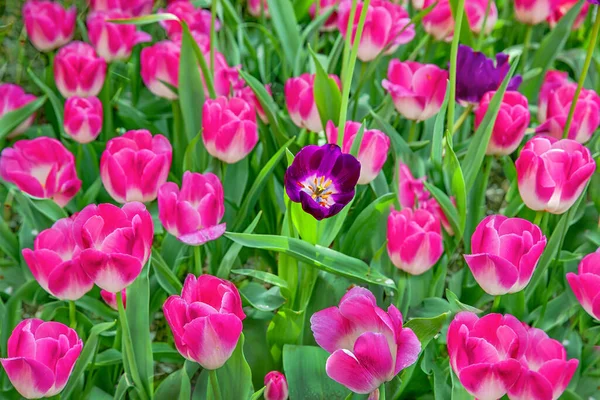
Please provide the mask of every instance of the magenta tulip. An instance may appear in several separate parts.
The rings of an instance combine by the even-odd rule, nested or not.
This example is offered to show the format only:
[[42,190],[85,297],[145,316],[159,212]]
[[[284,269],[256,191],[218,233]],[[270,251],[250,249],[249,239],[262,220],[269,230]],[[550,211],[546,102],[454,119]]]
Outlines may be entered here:
[[238,290],[231,282],[209,275],[202,275],[197,278],[190,274],[186,279],[180,296],[170,296],[163,305],[163,311],[166,319],[172,331],[176,347],[182,356],[189,360],[199,363],[203,368],[211,370],[220,368],[232,355],[242,331],[242,321],[246,316],[242,309],[242,303]]
[[[337,10],[334,10],[329,17],[323,24],[321,27],[321,31],[333,31],[337,29],[338,23],[338,14]],[[338,6],[341,0],[319,0],[319,4],[318,9],[319,15],[321,15]],[[309,10],[310,15],[313,19],[317,18],[317,6],[316,1],[311,6]]]
[[73,156],[59,140],[43,136],[35,139],[17,141],[12,148],[8,147],[3,150],[0,156],[0,177],[4,180],[14,184],[21,190],[34,197],[43,198],[49,198],[55,201],[59,206],[64,207],[77,193],[81,187],[82,182],[78,179],[75,167],[75,161]]
[[522,150],[516,163],[519,191],[524,202],[530,209],[537,211],[545,211],[555,214],[562,214],[568,210],[582,193],[596,168],[596,164],[589,150],[578,142],[568,139],[558,140],[551,137],[536,136],[529,141]]
[[578,273],[568,273],[566,277],[575,296],[586,312],[596,319],[600,321],[600,249],[593,253],[589,254],[582,259],[578,267]]
[[66,98],[75,96],[84,97],[97,96],[100,92],[103,86],[107,69],[106,62],[103,58],[97,56],[94,48],[90,45],[83,42],[75,41],[61,48],[58,52],[54,61],[54,76],[57,88],[62,95]]
[[[517,149],[523,138],[529,125],[530,117],[527,98],[518,92],[514,91],[507,91],[504,95],[493,129],[491,137],[486,150],[486,155],[509,155]],[[477,129],[483,120],[493,97],[496,91],[485,93],[475,112],[475,129]]]
[[542,23],[549,17],[557,2],[557,0],[514,0],[515,17],[520,22],[530,25],[534,25]]
[[[32,101],[36,100],[36,96],[27,93],[18,85],[7,83],[0,84],[0,118],[7,113],[20,109]],[[35,113],[33,113],[28,118],[10,132],[8,136],[10,138],[15,137],[25,132],[32,124],[35,118]]]
[[272,371],[267,373],[264,379],[264,383],[265,387],[264,396],[265,400],[284,400],[288,399],[288,386],[287,381],[284,375],[277,371]]
[[105,59],[109,63],[116,60],[125,60],[129,58],[132,52],[133,47],[138,43],[151,41],[150,35],[142,31],[138,31],[136,26],[132,24],[117,24],[106,21],[113,19],[129,18],[127,14],[121,11],[115,10],[110,11],[104,11],[94,12],[89,15],[87,19],[87,24],[89,39],[98,54]]
[[120,203],[125,203],[131,201],[149,202],[156,199],[159,187],[166,182],[172,161],[172,147],[167,138],[160,134],[153,136],[146,130],[127,131],[124,135],[109,140],[100,160],[100,175],[105,188],[114,200]]
[[471,239],[471,255],[463,255],[475,279],[485,292],[492,295],[501,295],[518,292],[524,289],[530,280],[547,243],[546,238],[538,226],[526,220],[518,218],[509,218],[501,215],[487,216],[478,225]]
[[104,11],[119,10],[131,16],[136,17],[150,14],[152,11],[154,0],[89,0],[91,11]]
[[568,78],[568,73],[554,70],[549,70],[546,74],[539,93],[538,102],[538,119],[541,124],[548,119],[548,105],[550,98],[554,97],[554,93],[563,86],[570,84]]
[[445,97],[448,76],[448,72],[432,64],[422,64],[410,61],[402,62],[395,59],[390,61],[388,69],[388,79],[383,79],[382,86],[390,93],[397,111],[406,118],[415,121],[423,121],[430,118],[439,112]]
[[[547,21],[551,28],[555,28],[558,23],[568,12],[572,8],[578,3],[578,0],[556,0],[556,2],[547,20]],[[590,4],[589,2],[585,2],[583,6],[572,27],[573,30],[576,30],[580,28],[585,20],[588,13]]]
[[[244,100],[252,107],[256,110],[257,115],[263,123],[268,124],[269,122],[268,118],[263,107],[252,89],[248,86],[245,86],[240,89],[238,89],[234,95],[234,97],[238,97]],[[272,93],[270,85],[266,85],[265,88],[267,92],[271,95]]]
[[83,343],[74,330],[58,322],[45,322],[39,319],[25,319],[17,325],[8,339],[7,348],[8,359],[3,357],[0,361],[9,379],[19,394],[28,399],[34,399],[54,396],[60,393],[65,387],[83,347]]
[[483,33],[487,35],[491,33],[498,19],[498,10],[494,0],[471,0],[465,2],[465,9],[467,20],[472,31],[477,34],[481,34]]
[[175,183],[167,182],[160,187],[158,198],[159,218],[166,230],[181,241],[189,245],[197,246],[218,238],[225,232],[226,227],[225,223],[219,224],[225,213],[223,188],[221,182],[217,176],[211,173],[202,174],[186,171],[183,176],[181,191]]
[[256,122],[256,112],[246,101],[240,98],[230,98],[220,97],[214,100],[208,98],[203,106],[202,135],[204,144],[209,154],[227,163],[232,164],[238,162],[250,153],[258,141],[258,128]]
[[454,30],[454,21],[449,1],[445,0],[435,1],[437,0],[424,0],[423,3],[422,8],[428,7],[434,4],[436,4],[430,12],[422,18],[423,29],[434,38],[439,41],[450,41],[452,38]]
[[[188,24],[190,31],[206,35],[210,35],[211,19],[211,12],[200,8],[196,8],[193,4],[188,1],[183,1],[179,0],[170,3],[166,8],[166,12],[175,15],[182,21],[184,21]],[[174,21],[169,20],[160,22],[169,37],[175,34],[181,33],[182,29],[179,21]],[[217,18],[215,22],[215,28],[218,32],[220,28],[220,22]]]
[[[320,132],[324,130],[314,98],[314,84],[315,74],[302,74],[301,76],[288,79],[285,84],[285,94],[287,109],[292,120],[298,127],[307,129],[313,132]],[[341,89],[340,79],[334,75],[330,75],[330,78],[333,78]]]
[[391,380],[402,370],[415,363],[419,356],[421,345],[415,333],[409,328],[403,328],[402,315],[394,305],[390,305],[387,312],[377,306],[376,299],[369,290],[359,287],[354,287],[343,296],[338,307],[331,307],[317,312],[311,316],[311,328],[317,344],[331,354],[326,363],[326,372],[329,377],[356,393],[365,394],[373,392],[382,384]]
[[48,52],[56,49],[66,44],[72,40],[74,33],[77,14],[76,8],[72,7],[67,10],[58,2],[48,1],[28,0],[23,7],[23,18],[28,37],[32,43],[39,51]]
[[396,267],[412,275],[421,275],[433,267],[443,253],[443,245],[441,233],[440,221],[431,213],[424,209],[413,210],[408,207],[400,211],[392,210],[388,218],[387,231],[387,248],[390,259]]
[[77,244],[82,250],[80,254],[80,261],[84,270],[97,286],[112,293],[120,292],[132,283],[136,279],[150,255],[154,231],[152,217],[143,204],[136,202],[131,202],[124,205],[121,209],[111,204],[89,205],[80,212],[75,219],[73,229],[74,237]]
[[84,144],[94,141],[101,132],[103,119],[103,113],[102,104],[98,98],[94,97],[85,98],[75,97],[71,97],[66,101],[64,111],[64,126],[65,132],[73,138],[76,142]]
[[258,18],[264,15],[266,18],[270,18],[268,7],[268,0],[248,0],[248,12],[253,16]]
[[144,48],[141,52],[141,75],[144,82],[148,89],[155,95],[171,100],[177,99],[177,94],[169,87],[162,82],[165,82],[174,87],[178,87],[179,66],[180,52],[180,46],[173,42],[168,40],[159,42],[151,46]]
[[[116,293],[114,293],[104,290],[100,290],[100,294],[102,298],[108,306],[117,311],[118,311],[118,306],[116,297]],[[123,304],[124,309],[126,309],[126,289],[123,289],[121,292]]]

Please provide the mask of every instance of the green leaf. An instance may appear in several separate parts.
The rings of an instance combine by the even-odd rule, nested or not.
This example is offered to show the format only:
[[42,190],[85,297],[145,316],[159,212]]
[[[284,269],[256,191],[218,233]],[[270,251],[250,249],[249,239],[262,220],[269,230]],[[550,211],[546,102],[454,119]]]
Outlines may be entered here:
[[191,384],[190,379],[187,374],[184,367],[180,370],[181,372],[181,385],[179,395],[179,400],[189,400],[191,397]]
[[472,400],[473,398],[464,388],[461,384],[459,379],[455,374],[453,370],[450,371],[451,376],[452,386],[452,395],[451,400]]
[[[234,243],[229,249],[221,261],[217,272],[217,276],[223,279],[228,279],[229,275],[237,257],[243,246],[239,244]],[[260,219],[262,215],[262,211],[260,211],[249,226],[244,230],[244,233],[251,234],[254,230]]]
[[401,135],[383,118],[378,114],[371,110],[371,115],[375,123],[375,128],[380,130],[387,134],[390,138],[396,155],[403,154],[413,154],[413,151],[409,145]]
[[187,38],[191,40],[190,44],[193,51],[200,66],[202,73],[203,80],[206,86],[206,90],[208,91],[210,98],[216,98],[216,93],[215,93],[213,77],[203,53],[200,48],[197,42],[194,40],[190,30],[186,22],[181,21],[183,35],[189,37]]
[[459,162],[451,146],[446,146],[446,155],[444,159],[444,171],[449,178],[450,182],[450,186],[456,202],[456,208],[458,212],[459,220],[460,236],[463,237],[465,228],[467,214],[467,195],[463,173]]
[[[163,380],[158,387],[155,393],[155,400],[173,400],[180,397],[182,382],[187,376],[188,382],[190,376],[194,376],[197,371],[200,367],[197,363],[186,360],[183,368],[172,373]],[[190,399],[191,395],[186,398]]]
[[304,241],[288,237],[269,235],[257,235],[237,233],[226,233],[225,235],[232,240],[247,247],[276,251],[292,256],[298,260],[330,273],[363,282],[370,283],[395,289],[394,282],[377,271],[372,269],[365,263],[361,260],[353,258],[326,247],[318,245],[312,245]]
[[16,235],[11,230],[5,221],[4,218],[0,218],[0,249],[15,262],[18,263],[20,256],[20,250],[18,241]]
[[350,154],[357,158],[363,139],[365,132],[365,125],[363,124],[362,123],[352,143],[351,149],[350,150]]
[[456,208],[452,203],[449,197],[441,190],[430,183],[424,180],[424,184],[426,188],[438,202],[449,222],[453,231],[455,232],[455,240],[458,241],[462,238],[462,232],[460,222],[460,217]]
[[241,296],[254,308],[260,311],[273,311],[278,309],[286,302],[285,298],[281,296],[279,287],[275,286],[267,290],[265,287],[258,283],[254,282],[251,282],[241,288],[240,291]]
[[[462,21],[463,21],[461,28],[460,35],[460,43],[464,44],[472,48],[475,46],[475,41],[470,27],[468,21],[466,10],[463,10],[463,17]],[[456,21],[457,10],[458,4],[458,0],[450,0],[450,4],[453,17]]]
[[115,400],[120,400],[125,399],[128,392],[133,386],[133,384],[128,381],[127,377],[124,373],[119,380],[119,381],[116,388],[114,397],[112,398]]
[[112,320],[117,319],[117,312],[108,306],[102,301],[89,295],[85,295],[85,296],[77,300],[76,303],[77,306],[86,310],[96,315],[105,319]]
[[169,13],[159,13],[137,17],[125,18],[111,19],[106,21],[111,23],[120,24],[127,24],[139,26],[156,23],[162,21],[179,21],[179,19],[176,15]]
[[275,31],[279,38],[286,57],[287,64],[291,67],[295,66],[296,59],[301,50],[301,40],[299,31],[292,4],[290,0],[268,0],[268,7],[271,17],[271,21]]
[[431,340],[440,332],[450,313],[446,312],[435,317],[429,318],[414,318],[405,323],[403,327],[412,329],[422,344],[422,349],[424,349]]
[[442,164],[443,150],[443,143],[445,127],[446,116],[446,112],[448,105],[450,88],[448,84],[448,86],[443,103],[436,117],[434,127],[432,140],[431,155],[431,159],[433,163],[437,168],[441,168]]
[[23,197],[27,199],[34,208],[42,214],[49,218],[53,223],[60,219],[67,218],[68,215],[63,208],[62,208],[51,199],[41,199],[35,198],[23,192]]
[[66,135],[64,131],[63,120],[63,108],[64,106],[62,102],[51,88],[46,85],[41,79],[37,77],[33,71],[28,67],[27,72],[33,82],[42,90],[49,100],[52,106],[55,116],[59,133],[61,137],[65,137]]
[[334,216],[320,221],[316,220],[312,215],[305,212],[300,203],[296,203],[289,201],[286,194],[286,201],[290,202],[291,215],[293,223],[302,239],[312,244],[317,244],[328,247],[333,241],[341,229],[351,207],[353,201],[344,207],[341,212]]
[[266,335],[270,353],[275,362],[279,365],[283,353],[283,349],[286,344],[294,344],[299,342],[300,335],[302,331],[302,324],[305,313],[302,311],[295,311],[288,308],[283,308],[278,311],[270,322],[268,326]]
[[9,134],[32,115],[37,110],[43,105],[47,99],[47,96],[42,96],[27,104],[15,110],[5,113],[0,119],[0,140],[7,136]]
[[287,282],[278,276],[267,272],[251,269],[236,269],[231,271],[233,273],[250,277],[254,278],[271,285],[277,286],[284,289],[288,289],[288,285]]
[[178,277],[176,276],[163,259],[160,254],[156,249],[152,249],[152,258],[151,263],[154,269],[157,280],[159,284],[165,291],[169,295],[173,295],[180,294],[182,290],[182,285]]
[[314,97],[323,127],[327,125],[328,121],[332,121],[337,127],[341,104],[341,93],[338,85],[336,81],[328,75],[315,54],[309,46],[309,51],[313,59],[316,68],[316,72],[313,90]]

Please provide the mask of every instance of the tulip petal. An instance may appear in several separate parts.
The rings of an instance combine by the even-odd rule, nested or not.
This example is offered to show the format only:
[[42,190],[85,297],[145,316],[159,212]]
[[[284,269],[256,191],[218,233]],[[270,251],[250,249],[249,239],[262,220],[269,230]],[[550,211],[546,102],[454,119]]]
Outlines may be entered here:
[[476,281],[488,294],[495,295],[502,295],[507,293],[518,280],[518,272],[516,267],[508,261],[495,255],[487,254],[475,254],[471,255],[465,255],[464,258]]
[[460,381],[468,392],[480,400],[497,400],[506,394],[508,390],[514,383],[518,379],[521,369],[519,362],[512,359],[493,364],[477,364],[469,366],[461,370],[459,374]]
[[81,267],[79,259],[65,262],[58,265],[51,273],[48,278],[48,287],[50,292],[59,299],[68,300],[78,300],[93,288],[94,282]]
[[54,373],[47,367],[41,363],[33,359],[25,358],[7,358],[0,361],[6,372],[10,381],[17,391],[24,397],[28,399],[34,399],[44,397],[47,392],[51,389],[54,383]]
[[100,288],[114,293],[122,291],[135,280],[141,271],[143,266],[139,259],[126,254],[108,254],[92,249],[87,249],[82,252],[80,257],[82,266],[84,270],[94,281]]
[[552,400],[553,398],[552,388],[550,382],[539,373],[525,368],[522,368],[521,374],[519,378],[509,391],[510,400]]
[[225,233],[226,229],[226,224],[225,223],[216,225],[187,234],[179,236],[177,239],[184,243],[191,246],[198,246],[210,241],[214,240],[220,237]]

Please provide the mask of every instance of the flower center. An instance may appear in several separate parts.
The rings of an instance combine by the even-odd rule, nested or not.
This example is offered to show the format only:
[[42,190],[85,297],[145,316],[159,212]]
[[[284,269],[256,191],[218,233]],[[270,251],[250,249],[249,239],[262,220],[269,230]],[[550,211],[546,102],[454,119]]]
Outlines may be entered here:
[[315,176],[307,179],[303,182],[298,181],[298,185],[303,189],[301,190],[307,193],[321,206],[329,208],[330,206],[334,204],[334,200],[330,197],[337,192],[335,190],[332,186],[332,179],[327,179],[323,176],[319,177]]

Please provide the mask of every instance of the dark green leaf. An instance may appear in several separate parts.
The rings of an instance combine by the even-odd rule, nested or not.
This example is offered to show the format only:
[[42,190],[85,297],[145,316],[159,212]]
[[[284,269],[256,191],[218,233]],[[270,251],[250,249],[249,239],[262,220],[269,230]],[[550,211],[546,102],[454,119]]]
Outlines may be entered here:
[[[231,270],[243,246],[239,244],[234,243],[229,249],[221,261],[217,274],[217,276],[223,279],[228,279]],[[262,211],[260,211],[249,226],[243,232],[249,234],[253,232],[260,219],[262,215]]]
[[429,318],[414,318],[405,323],[403,327],[412,329],[421,342],[423,350],[431,340],[440,332],[450,313],[446,312],[435,317]]
[[182,284],[178,278],[169,267],[163,259],[160,254],[156,249],[153,249],[152,254],[152,258],[151,262],[155,272],[155,275],[159,284],[165,291],[169,295],[180,294],[182,289]]
[[271,20],[275,31],[280,39],[286,57],[287,63],[291,68],[295,65],[296,59],[301,50],[301,40],[299,31],[292,4],[290,0],[268,0],[268,8],[271,16]]
[[328,121],[332,121],[337,127],[341,104],[341,93],[338,85],[336,81],[328,75],[318,59],[316,54],[309,47],[309,51],[313,59],[316,68],[316,72],[313,90],[314,97],[323,127],[327,125]]

